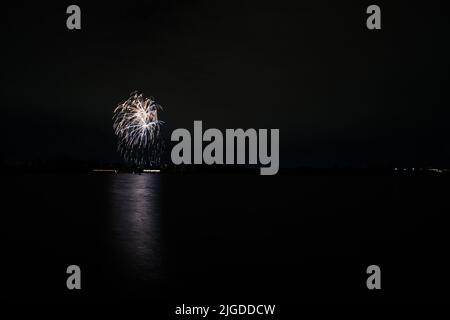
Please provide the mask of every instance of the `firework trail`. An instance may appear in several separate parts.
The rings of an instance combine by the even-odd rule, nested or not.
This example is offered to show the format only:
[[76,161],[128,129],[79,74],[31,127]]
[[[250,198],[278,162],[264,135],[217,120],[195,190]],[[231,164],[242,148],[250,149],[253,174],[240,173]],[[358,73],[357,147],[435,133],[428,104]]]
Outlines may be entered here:
[[113,129],[118,138],[118,150],[124,158],[126,162],[139,166],[150,166],[159,164],[163,145],[160,135],[161,127],[164,122],[158,119],[158,111],[163,109],[152,97],[147,98],[141,93],[136,91],[131,93],[129,99],[115,107],[113,118]]

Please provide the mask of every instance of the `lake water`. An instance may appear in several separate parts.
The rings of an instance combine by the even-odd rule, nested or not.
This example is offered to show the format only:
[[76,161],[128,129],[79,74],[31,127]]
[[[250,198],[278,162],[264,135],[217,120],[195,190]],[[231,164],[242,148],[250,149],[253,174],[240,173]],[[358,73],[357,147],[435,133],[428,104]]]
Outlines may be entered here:
[[[386,271],[383,278],[384,294],[390,297],[414,296],[428,294],[442,297],[445,270],[449,266],[446,260],[447,229],[445,221],[450,208],[447,198],[448,177],[338,176],[287,176],[263,177],[255,175],[221,174],[87,174],[28,174],[8,175],[3,177],[1,221],[1,266],[3,297],[40,297],[137,298],[176,301],[191,299],[294,299],[300,297],[366,297],[365,268],[371,264],[380,264]],[[68,291],[65,286],[67,265],[78,264],[82,271],[82,290],[78,292]]]

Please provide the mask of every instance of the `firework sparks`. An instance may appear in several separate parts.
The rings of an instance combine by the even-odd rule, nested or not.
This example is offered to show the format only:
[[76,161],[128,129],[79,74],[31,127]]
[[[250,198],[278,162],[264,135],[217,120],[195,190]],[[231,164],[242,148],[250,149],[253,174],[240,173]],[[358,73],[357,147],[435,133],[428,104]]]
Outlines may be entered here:
[[136,165],[141,166],[154,165],[159,163],[162,146],[160,135],[161,126],[164,122],[158,119],[158,111],[163,109],[152,97],[147,98],[141,93],[136,91],[131,93],[129,99],[115,107],[113,118],[113,129],[118,138],[118,150],[127,162]]

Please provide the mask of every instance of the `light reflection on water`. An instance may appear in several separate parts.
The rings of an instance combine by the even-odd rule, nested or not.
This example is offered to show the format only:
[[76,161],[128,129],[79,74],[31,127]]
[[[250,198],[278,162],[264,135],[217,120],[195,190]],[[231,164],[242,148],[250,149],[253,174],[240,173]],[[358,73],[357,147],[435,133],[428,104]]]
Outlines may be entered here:
[[150,279],[158,277],[159,273],[161,259],[160,254],[161,236],[160,215],[160,178],[158,175],[146,174],[141,175],[125,174],[118,174],[113,177],[112,184],[112,205],[114,240],[125,265],[137,273],[136,275],[145,279]]

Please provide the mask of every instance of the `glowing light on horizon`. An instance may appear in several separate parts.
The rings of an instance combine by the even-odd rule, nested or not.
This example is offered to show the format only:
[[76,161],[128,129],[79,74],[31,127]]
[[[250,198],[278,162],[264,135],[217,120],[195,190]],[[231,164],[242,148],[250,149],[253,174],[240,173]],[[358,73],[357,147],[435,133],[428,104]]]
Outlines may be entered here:
[[161,171],[158,169],[144,169],[143,172],[146,173],[158,173]]
[[118,173],[118,170],[112,169],[94,169],[91,171],[96,172],[105,172]]

